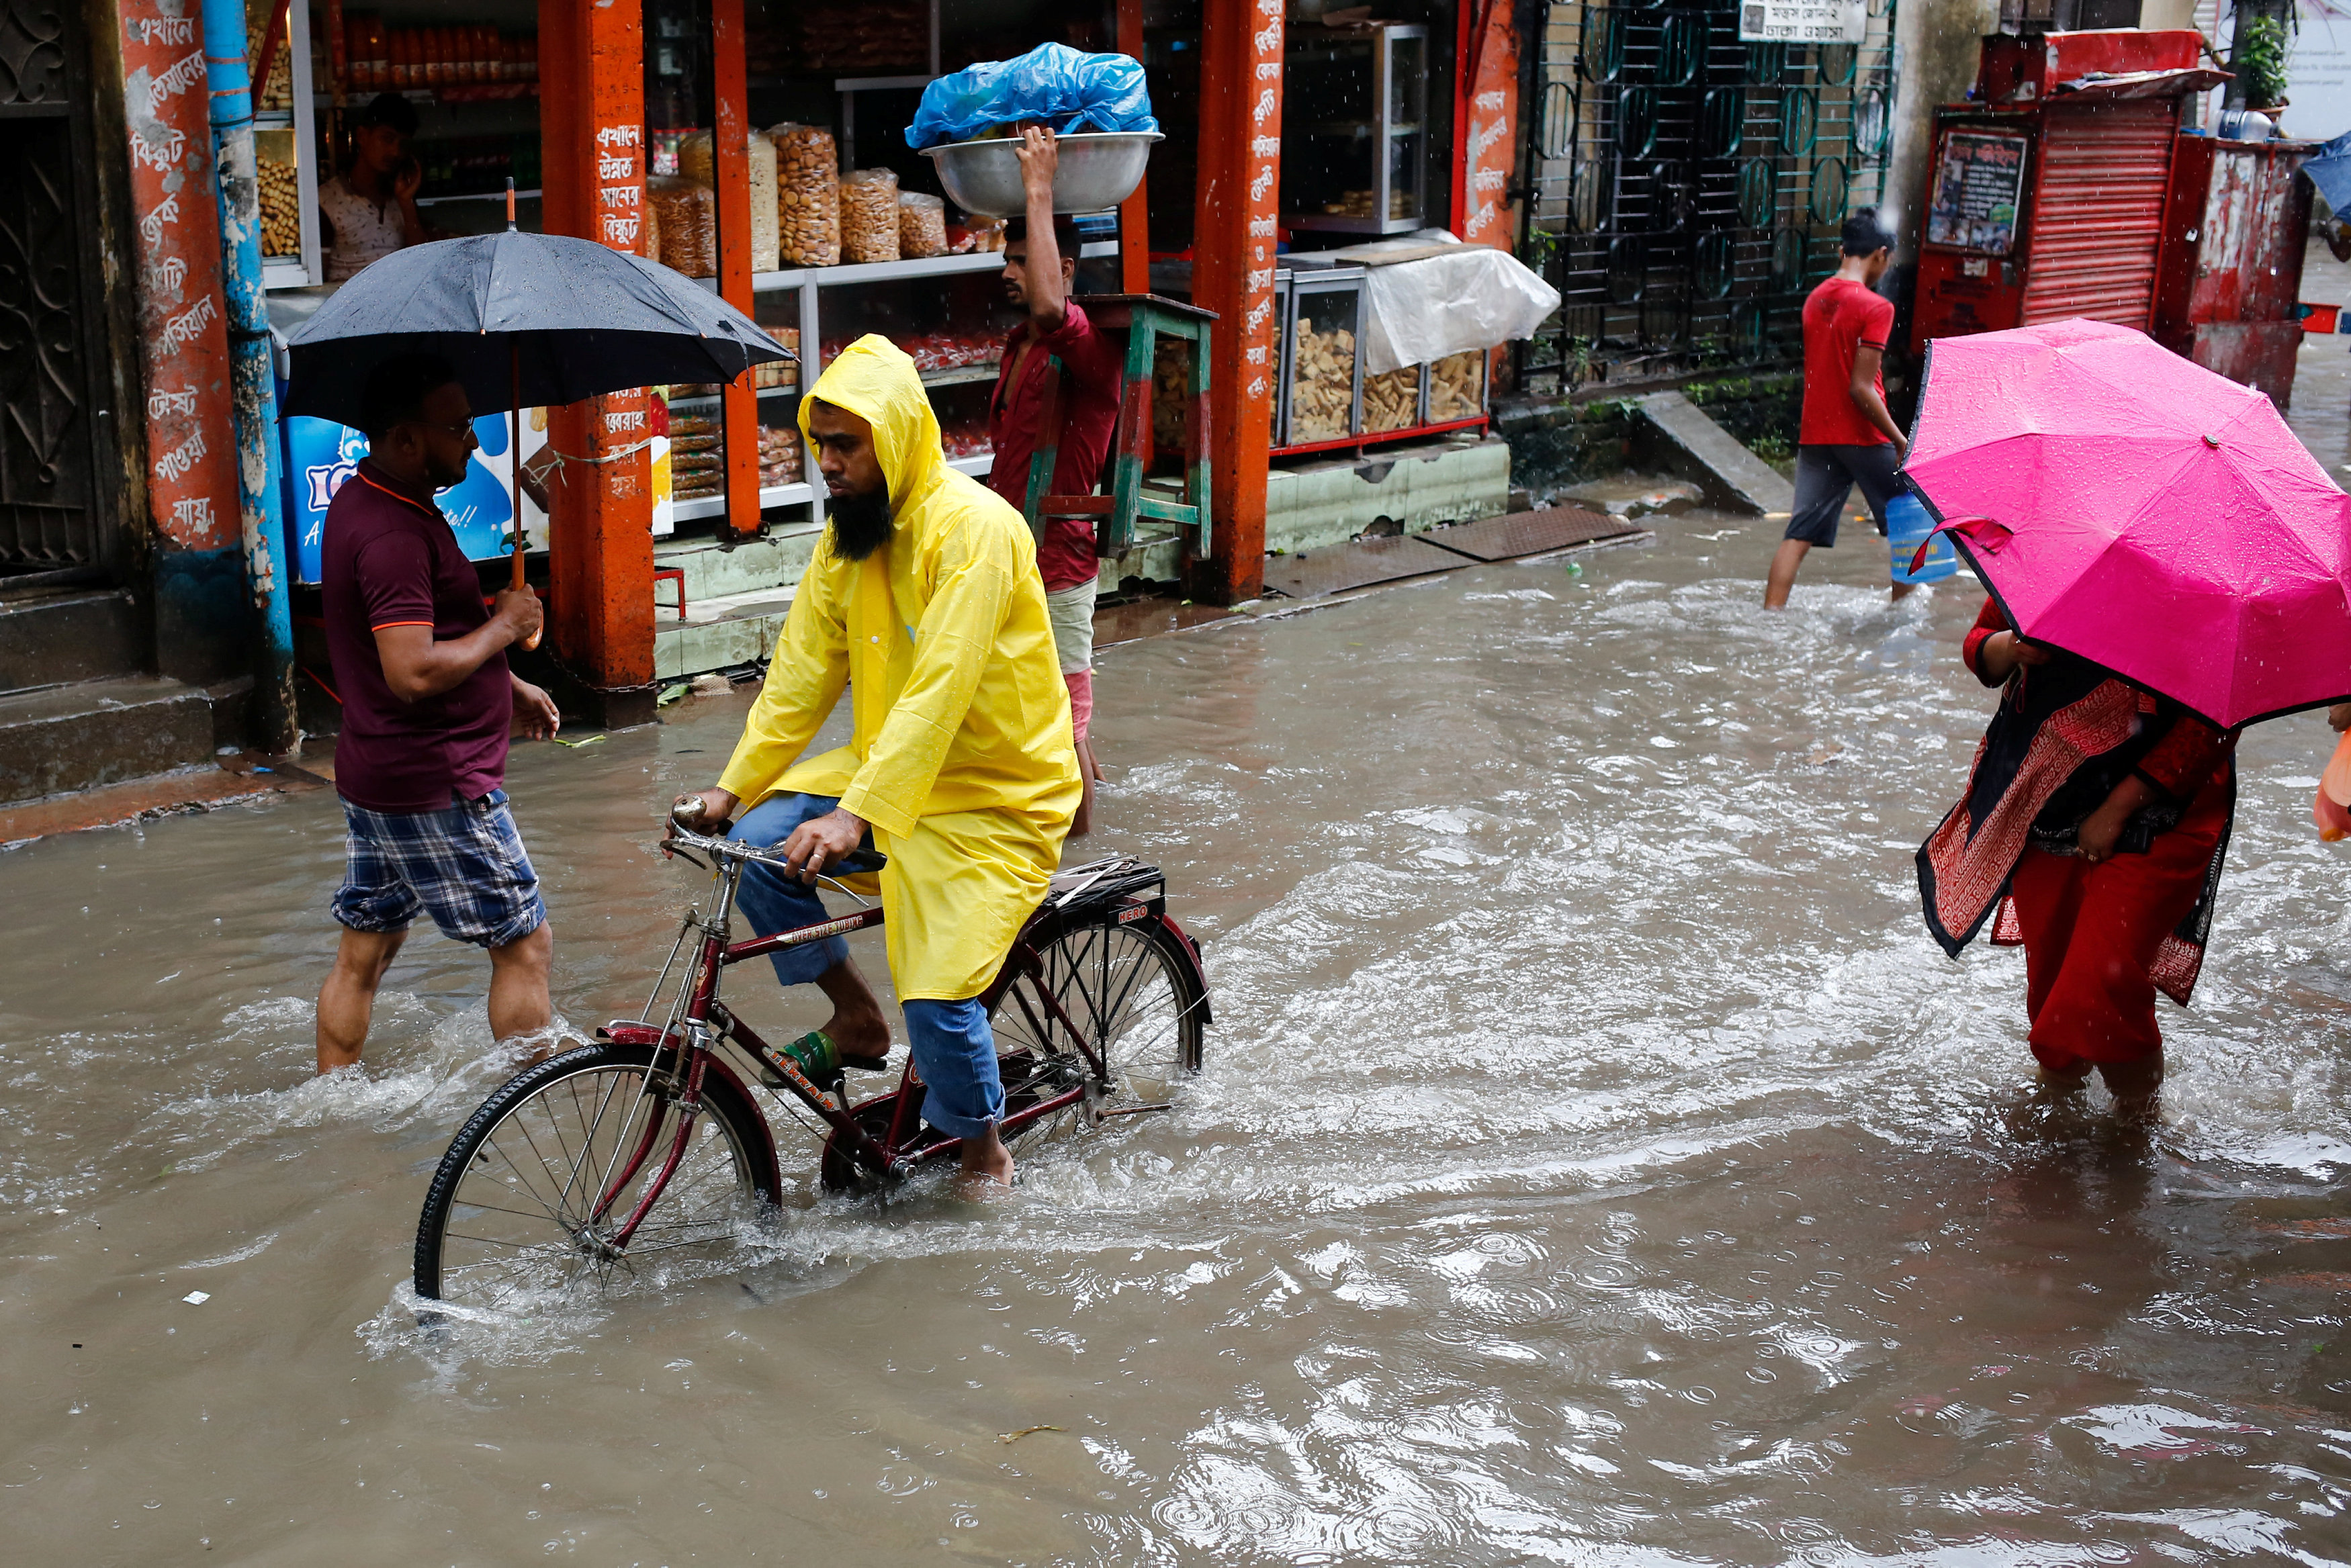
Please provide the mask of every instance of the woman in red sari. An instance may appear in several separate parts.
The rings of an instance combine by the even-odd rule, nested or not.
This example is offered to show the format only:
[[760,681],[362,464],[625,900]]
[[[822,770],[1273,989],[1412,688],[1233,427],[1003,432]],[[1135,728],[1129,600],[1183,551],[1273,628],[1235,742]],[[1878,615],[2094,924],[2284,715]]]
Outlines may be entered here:
[[1934,936],[1954,958],[1991,919],[1992,942],[2026,947],[2031,1048],[2049,1081],[2076,1085],[2096,1066],[2124,1114],[2151,1114],[2164,1069],[2154,1002],[2158,990],[2186,1005],[2199,972],[2233,813],[2235,732],[2221,732],[2176,702],[2138,691],[2080,658],[2023,640],[1989,598],[1962,649],[1967,666],[1987,685],[2004,687],[2001,705],[1980,747],[1967,793],[1917,853],[1926,919]]

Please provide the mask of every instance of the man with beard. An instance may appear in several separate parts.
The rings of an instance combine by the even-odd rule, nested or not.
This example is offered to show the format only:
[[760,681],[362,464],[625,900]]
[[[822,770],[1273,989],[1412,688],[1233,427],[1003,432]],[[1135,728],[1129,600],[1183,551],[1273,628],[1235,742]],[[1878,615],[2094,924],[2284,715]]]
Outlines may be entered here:
[[448,362],[434,355],[404,355],[376,366],[362,387],[362,421],[371,451],[335,494],[322,524],[322,597],[326,635],[342,713],[334,774],[347,818],[347,875],[330,907],[342,929],[337,955],[318,1002],[317,1058],[320,1074],[360,1062],[376,992],[417,914],[428,912],[445,937],[486,948],[493,966],[487,1009],[494,1039],[507,1040],[548,1029],[552,943],[538,885],[502,789],[510,731],[549,736],[560,722],[549,695],[510,673],[505,650],[540,628],[541,606],[529,589],[504,588],[486,610],[478,574],[434,499],[436,492],[463,481],[475,443],[468,396]]
[[[914,361],[883,337],[865,336],[833,360],[800,406],[800,428],[818,452],[831,520],[799,582],[760,694],[718,786],[678,799],[683,818],[715,825],[749,804],[733,836],[781,850],[795,877],[756,864],[747,868],[738,906],[760,935],[818,922],[826,913],[808,878],[870,844],[888,857],[881,877],[888,958],[932,1126],[959,1139],[967,1188],[1010,1182],[1014,1165],[997,1131],[1004,1103],[992,1033],[980,1000],[1022,925],[1045,895],[1081,793],[1071,720],[1031,535],[1019,512],[949,466]],[[831,1020],[789,1048],[820,1082],[849,1067],[880,1070],[891,1042],[882,1008],[838,936],[772,955],[780,982],[817,984],[835,1009]],[[853,738],[845,748],[801,758],[847,686],[852,694]]]

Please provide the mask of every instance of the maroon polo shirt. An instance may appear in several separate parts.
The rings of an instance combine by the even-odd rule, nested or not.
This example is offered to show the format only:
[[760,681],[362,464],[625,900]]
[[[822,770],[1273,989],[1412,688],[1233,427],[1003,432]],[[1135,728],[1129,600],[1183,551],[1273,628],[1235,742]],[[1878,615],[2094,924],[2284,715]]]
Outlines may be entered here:
[[[1095,489],[1115,431],[1123,367],[1121,347],[1093,328],[1081,307],[1071,300],[1062,327],[1032,344],[1015,386],[1012,370],[1031,329],[1026,322],[1008,337],[991,403],[990,433],[994,462],[987,483],[1017,509],[1025,510],[1030,459],[1038,444],[1048,361],[1058,357],[1065,369],[1061,386],[1062,421],[1050,494],[1084,495]],[[1040,573],[1048,591],[1074,587],[1095,577],[1099,570],[1092,520],[1063,518],[1049,522],[1038,554]]]
[[447,809],[455,799],[475,799],[501,787],[512,714],[512,691],[506,655],[500,650],[450,691],[410,703],[396,698],[386,682],[373,633],[389,626],[428,625],[437,641],[464,637],[489,619],[478,576],[429,491],[411,488],[364,460],[329,504],[323,525],[322,586],[327,642],[343,710],[334,766],[339,794],[357,806],[403,815]]

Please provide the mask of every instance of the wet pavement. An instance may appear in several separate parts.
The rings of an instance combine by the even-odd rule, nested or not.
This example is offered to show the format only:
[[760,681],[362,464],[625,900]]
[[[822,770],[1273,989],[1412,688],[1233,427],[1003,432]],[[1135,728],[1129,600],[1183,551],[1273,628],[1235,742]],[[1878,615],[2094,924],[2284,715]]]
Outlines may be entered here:
[[[1217,988],[1205,1075],[1186,1107],[1046,1150],[1014,1201],[972,1210],[932,1189],[805,1215],[706,1269],[508,1325],[421,1331],[402,1285],[426,1176],[456,1124],[503,1075],[485,1036],[476,956],[421,935],[392,976],[364,1080],[310,1082],[309,1006],[327,956],[340,824],[326,791],[24,846],[0,858],[12,921],[0,952],[0,1489],[15,1563],[1270,1563],[2335,1561],[2351,1552],[2351,1347],[2338,1342],[2351,1251],[2347,862],[2308,826],[2308,797],[2330,737],[2313,717],[2256,731],[2208,973],[2192,1012],[2164,1011],[2176,1067],[2166,1123],[2148,1137],[2024,1103],[2021,961],[2011,951],[1945,961],[1919,926],[1908,853],[1953,795],[1991,703],[1955,659],[1975,597],[1951,588],[1888,608],[1879,546],[1816,555],[1785,618],[1753,607],[1775,526],[1700,513],[1667,522],[1655,545],[1466,571],[1273,622],[1231,621],[1111,649],[1098,682],[1111,846],[1159,857]],[[587,1022],[632,1012],[690,883],[651,853],[659,803],[721,765],[747,699],[737,693],[583,748],[519,747],[511,782],[555,914],[562,1011]],[[755,1020],[817,1020],[755,978],[735,989]]]
[[[329,952],[340,822],[325,790],[29,844],[0,856],[0,1509],[11,1563],[1282,1563],[2335,1562],[2351,1560],[2351,858],[2316,841],[2307,810],[2332,736],[2310,715],[2253,731],[2210,961],[2193,1009],[2162,1008],[2174,1075],[2151,1134],[2029,1100],[2018,955],[1940,956],[1919,925],[1909,853],[1954,796],[1991,702],[1956,659],[1977,597],[1952,586],[1889,607],[1874,540],[1813,557],[1785,617],[1754,607],[1777,525],[1699,512],[1661,522],[1654,545],[1462,571],[1279,620],[1232,619],[1108,649],[1098,680],[1098,744],[1117,773],[1098,844],[1157,857],[1217,988],[1205,1075],[1184,1107],[1042,1150],[1016,1199],[976,1210],[931,1188],[801,1215],[711,1264],[521,1322],[420,1330],[403,1282],[423,1186],[452,1130],[505,1074],[486,1035],[479,956],[423,933],[392,972],[363,1078],[310,1081],[309,1008]],[[739,692],[580,748],[518,747],[510,782],[555,914],[560,1009],[585,1023],[634,1012],[693,881],[651,851],[662,801],[716,775],[748,703]],[[2296,420],[2318,443],[2351,410],[2340,338],[2308,349]],[[731,993],[760,1024],[820,1021],[747,972]]]

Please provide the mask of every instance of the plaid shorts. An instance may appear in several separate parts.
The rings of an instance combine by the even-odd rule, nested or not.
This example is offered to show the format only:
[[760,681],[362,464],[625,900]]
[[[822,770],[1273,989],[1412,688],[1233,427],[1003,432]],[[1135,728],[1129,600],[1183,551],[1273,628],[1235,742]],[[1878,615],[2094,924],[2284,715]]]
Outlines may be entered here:
[[537,879],[502,790],[434,812],[409,814],[378,812],[342,802],[347,822],[347,874],[329,908],[337,921],[353,930],[379,933],[404,930],[422,909],[450,940],[500,948],[533,933],[547,919]]

